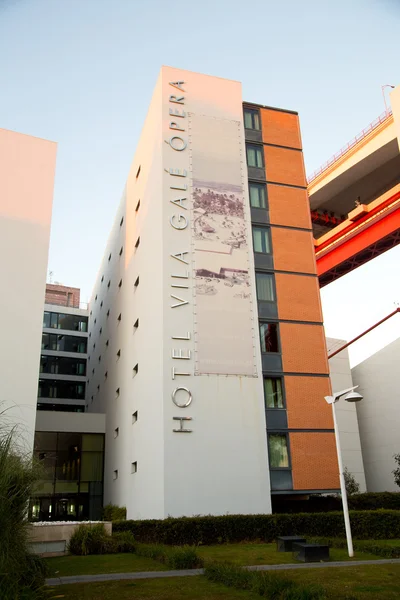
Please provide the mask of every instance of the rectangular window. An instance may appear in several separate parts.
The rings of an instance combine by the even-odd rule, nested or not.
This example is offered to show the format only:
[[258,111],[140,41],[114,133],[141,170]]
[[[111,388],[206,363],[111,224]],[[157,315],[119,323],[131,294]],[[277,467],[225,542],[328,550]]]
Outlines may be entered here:
[[131,463],[131,473],[133,474],[137,472],[137,461]]
[[269,450],[270,468],[289,468],[289,458],[287,442],[287,438],[286,434],[280,434],[268,434],[269,446]]
[[277,324],[273,323],[261,323],[260,326],[261,350],[264,353],[274,353],[279,352],[279,350]]
[[258,130],[259,131],[261,129],[260,124],[260,119],[259,112],[257,109],[253,109],[245,108],[244,111],[244,125],[246,129]]
[[252,227],[253,237],[253,244],[254,252],[258,253],[271,254],[271,247],[270,232],[269,228],[263,227]]
[[279,378],[273,378],[265,377],[264,380],[264,394],[266,407],[269,409],[278,408],[284,408],[283,399],[282,384],[282,380]]
[[247,164],[250,167],[264,168],[263,154],[263,150],[262,146],[246,144],[246,148]]
[[48,311],[44,312],[43,324],[43,328],[50,328],[50,312],[46,312]]
[[138,419],[138,411],[135,411],[132,415],[132,424],[136,423],[136,422]]
[[256,280],[257,300],[261,301],[275,302],[274,277],[272,274],[260,273],[256,273]]
[[266,186],[263,184],[253,183],[249,183],[249,191],[250,203],[251,207],[256,208],[266,209]]

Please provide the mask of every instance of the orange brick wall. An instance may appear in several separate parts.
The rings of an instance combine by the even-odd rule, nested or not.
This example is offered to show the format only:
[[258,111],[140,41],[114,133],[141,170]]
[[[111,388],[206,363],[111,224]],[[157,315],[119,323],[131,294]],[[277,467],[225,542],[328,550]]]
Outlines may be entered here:
[[293,486],[295,490],[319,489],[336,489],[340,488],[334,433],[316,433],[297,432],[289,434],[290,440],[292,466]]
[[68,306],[72,307],[79,308],[80,304],[80,289],[61,285],[59,284],[46,284],[45,299],[45,303],[49,304],[53,304],[63,306]]
[[264,146],[266,173],[268,181],[286,184],[306,187],[306,179],[302,151],[288,149],[266,145]]
[[288,424],[289,429],[333,429],[333,421],[331,408],[323,398],[331,393],[330,378],[324,377],[285,376],[284,381],[285,389]]
[[267,189],[270,218],[271,224],[284,225],[294,227],[311,229],[311,222],[309,202],[306,189],[295,188],[279,185],[268,184]]
[[328,374],[329,372],[323,325],[314,325],[282,322],[279,325],[282,355],[283,371],[290,373],[315,373]]
[[261,109],[262,134],[264,142],[271,144],[296,148],[301,150],[301,141],[298,114],[287,113],[280,111],[265,109]]
[[275,227],[271,227],[271,231],[273,251],[274,267],[277,270],[288,271],[302,273],[316,274],[316,264],[312,233],[305,231]]
[[318,278],[308,276],[277,273],[275,275],[278,312],[278,319],[290,320],[322,322],[322,310],[319,295],[319,285]]

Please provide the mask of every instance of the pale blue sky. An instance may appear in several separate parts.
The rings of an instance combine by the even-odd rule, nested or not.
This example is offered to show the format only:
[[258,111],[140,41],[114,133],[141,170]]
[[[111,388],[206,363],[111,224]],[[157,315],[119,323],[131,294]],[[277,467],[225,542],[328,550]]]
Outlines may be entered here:
[[[49,268],[57,281],[82,288],[82,300],[88,299],[161,64],[165,64],[241,81],[245,100],[299,111],[307,169],[310,173],[384,110],[381,84],[400,84],[399,59],[400,5],[397,0],[303,0],[241,2],[235,0],[0,0],[0,127],[58,141],[58,149]],[[400,301],[399,279],[400,247],[325,288],[322,298],[328,336],[352,337],[393,308],[393,302]],[[378,336],[358,345],[351,356],[355,362],[400,333],[400,316]]]

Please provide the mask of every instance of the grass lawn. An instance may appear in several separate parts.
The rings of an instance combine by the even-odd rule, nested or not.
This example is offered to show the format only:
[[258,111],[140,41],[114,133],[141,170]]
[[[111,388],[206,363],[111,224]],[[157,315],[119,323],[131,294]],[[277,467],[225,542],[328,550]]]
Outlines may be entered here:
[[123,554],[95,555],[85,556],[68,556],[54,557],[46,559],[47,564],[49,568],[49,573],[48,577],[58,577],[74,575],[95,574],[102,574],[126,572],[160,571],[167,570],[167,567],[161,563],[148,558],[142,557],[129,553]]
[[185,600],[259,600],[260,596],[254,594],[233,589],[220,584],[210,582],[202,576],[174,578],[100,583],[63,585],[54,588],[49,598],[56,598],[68,600],[129,600]]
[[[266,564],[288,564],[296,562],[292,557],[292,553],[278,553],[276,550],[276,543],[267,544],[244,543],[242,544],[228,544],[208,546],[200,546],[197,550],[199,555],[204,559],[209,559],[221,561],[228,561],[237,565],[246,566]],[[354,559],[349,559],[346,549],[339,549],[331,548],[330,551],[331,560],[335,561],[356,560],[369,560],[382,558],[375,555],[356,551]]]
[[398,600],[400,597],[400,565],[386,565],[372,565],[337,568],[328,568],[324,569],[283,571],[286,576],[299,583],[310,583],[311,581],[320,585],[328,592],[330,598],[350,598],[356,600]]

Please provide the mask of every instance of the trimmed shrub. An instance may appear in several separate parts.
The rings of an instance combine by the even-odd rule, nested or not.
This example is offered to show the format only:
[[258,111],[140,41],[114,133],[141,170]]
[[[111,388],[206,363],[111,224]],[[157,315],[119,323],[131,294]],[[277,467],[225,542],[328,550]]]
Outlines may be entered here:
[[[138,542],[174,545],[186,545],[195,546],[201,544],[206,545],[247,541],[258,541],[271,542],[281,535],[301,535],[327,537],[345,537],[343,514],[339,512],[323,513],[276,514],[268,515],[240,515],[170,518],[164,520],[120,521],[113,524],[114,532],[131,531]],[[400,511],[377,510],[375,511],[351,511],[352,532],[355,539],[387,539],[400,538]]]
[[103,515],[102,517],[104,521],[109,521],[126,520],[126,507],[120,507],[116,505],[109,503],[103,507]]
[[115,552],[120,553],[134,553],[136,549],[136,546],[133,534],[129,531],[122,532],[118,532],[112,535],[112,541],[115,546]]
[[100,523],[92,525],[88,524],[82,524],[76,529],[70,539],[68,546],[68,550],[71,554],[78,555],[91,555],[100,554],[123,553],[135,552],[135,543],[133,534],[129,531],[117,532],[111,536],[107,534],[104,525]]
[[203,560],[198,556],[195,547],[185,546],[174,548],[169,547],[159,544],[136,544],[136,554],[142,556],[155,560],[167,565],[172,569],[188,569],[199,568],[203,566]]
[[[386,558],[400,558],[400,543],[397,545],[385,545],[377,544],[376,541],[358,540],[353,540],[353,546],[355,550],[369,553]],[[308,540],[312,543],[320,543],[335,548],[347,548],[347,543],[346,539],[338,538],[324,538],[318,537]]]
[[[342,503],[339,495],[330,495],[326,496],[318,495],[311,495],[308,500],[297,500],[294,498],[286,498],[282,499],[278,496],[272,496],[272,507],[273,513],[285,514],[307,512],[305,513],[321,512],[342,511]],[[348,504],[350,510],[376,510],[380,509],[393,510],[400,510],[400,492],[380,492],[378,493],[369,493],[353,494],[348,496]]]
[[323,589],[318,586],[297,584],[292,580],[282,575],[266,571],[250,571],[235,565],[224,563],[211,562],[206,565],[205,571],[205,575],[209,580],[220,583],[238,589],[250,591],[271,600],[325,600],[327,597]]

